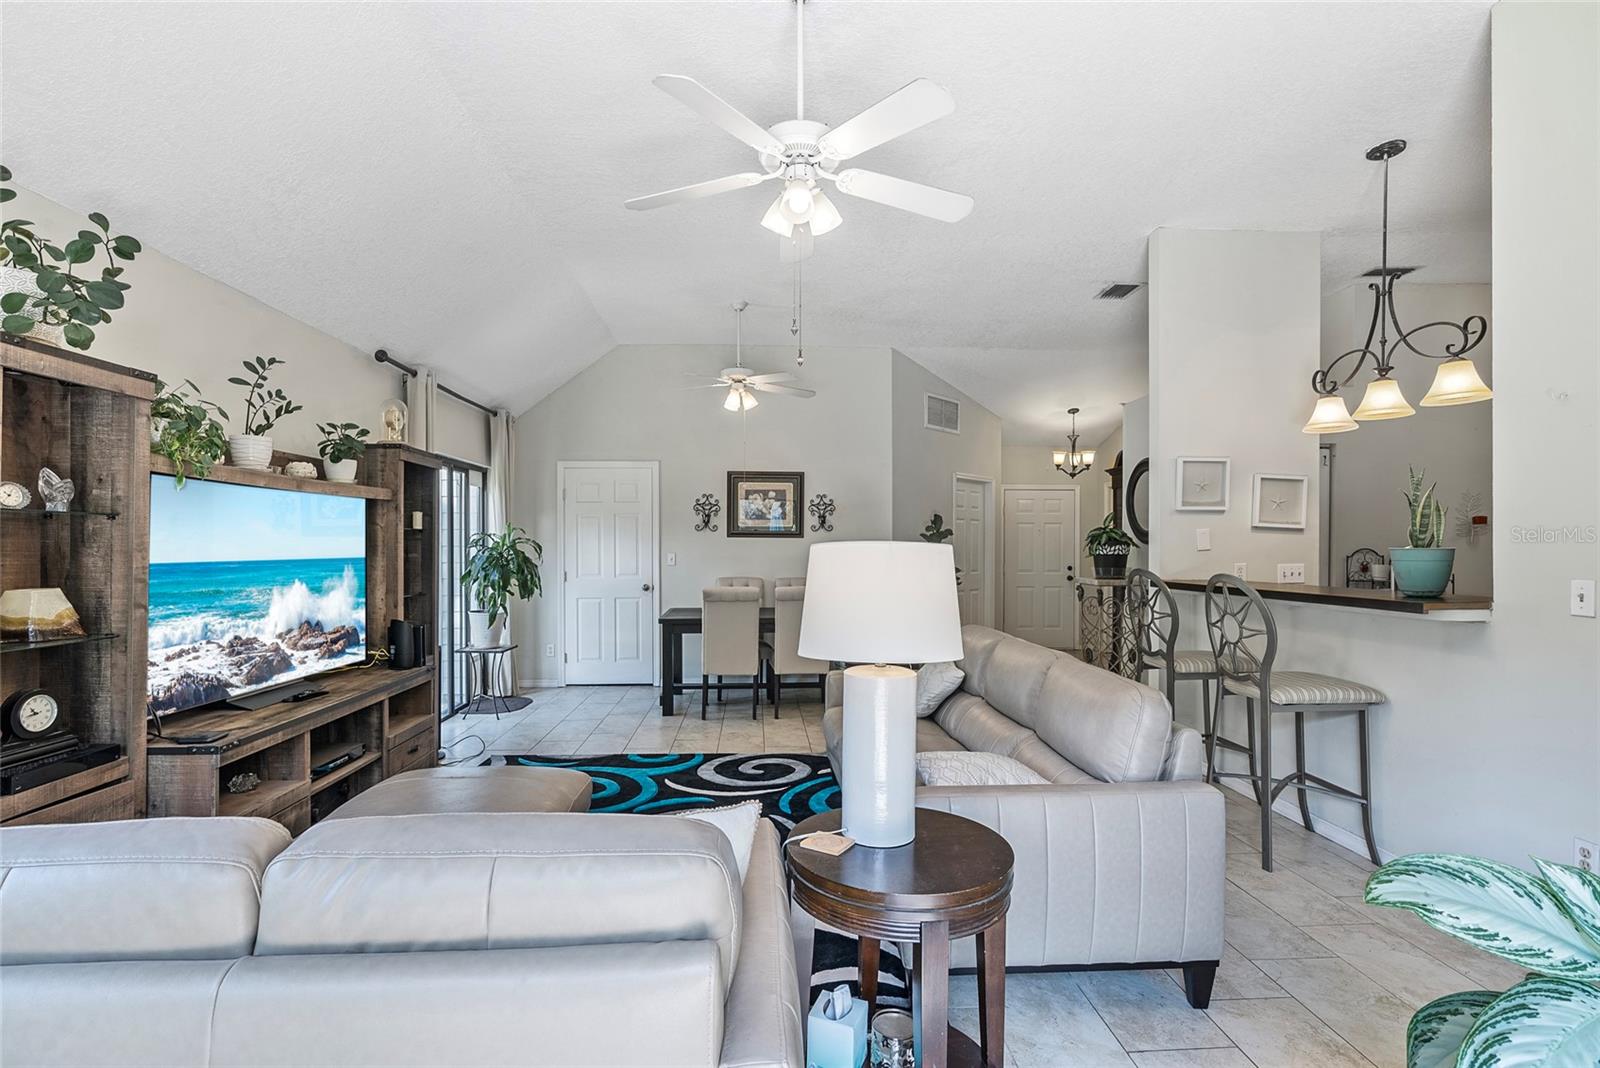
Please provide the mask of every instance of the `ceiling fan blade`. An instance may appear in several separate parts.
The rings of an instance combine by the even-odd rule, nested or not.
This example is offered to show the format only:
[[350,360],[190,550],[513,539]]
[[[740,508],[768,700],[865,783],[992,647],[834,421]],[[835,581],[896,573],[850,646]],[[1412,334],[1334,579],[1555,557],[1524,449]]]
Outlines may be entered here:
[[750,382],[750,388],[764,392],[783,394],[807,398],[816,396],[816,391],[809,389],[765,382]]
[[701,198],[733,190],[754,186],[767,179],[768,175],[747,172],[626,200],[625,207],[632,210],[647,210],[667,205]]
[[840,160],[846,160],[949,114],[955,110],[954,98],[946,89],[925,78],[912,82],[826,133],[819,139],[819,148],[825,156]]
[[969,196],[865,170],[851,169],[837,173],[836,186],[843,193],[947,222],[956,222],[967,217],[974,205],[973,199]]
[[781,157],[786,149],[773,135],[692,78],[675,75],[662,75],[652,80],[653,84],[757,151]]
[[785,372],[773,372],[754,375],[747,377],[746,381],[753,384],[758,383],[777,383],[794,381],[797,377],[792,374]]

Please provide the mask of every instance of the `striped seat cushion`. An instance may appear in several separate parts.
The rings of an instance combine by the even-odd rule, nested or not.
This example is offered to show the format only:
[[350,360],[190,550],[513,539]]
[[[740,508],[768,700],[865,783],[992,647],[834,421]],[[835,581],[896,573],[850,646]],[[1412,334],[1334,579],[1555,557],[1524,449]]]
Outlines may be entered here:
[[1195,650],[1193,651],[1178,651],[1173,654],[1174,660],[1173,664],[1175,673],[1182,674],[1215,674],[1216,668],[1214,654],[1208,650]]
[[[1357,682],[1311,672],[1293,671],[1272,672],[1270,683],[1272,700],[1275,704],[1288,705],[1340,704],[1346,705],[1387,703],[1386,695],[1376,689]],[[1259,688],[1255,682],[1239,679],[1228,679],[1225,683],[1227,692],[1253,698],[1260,698]]]

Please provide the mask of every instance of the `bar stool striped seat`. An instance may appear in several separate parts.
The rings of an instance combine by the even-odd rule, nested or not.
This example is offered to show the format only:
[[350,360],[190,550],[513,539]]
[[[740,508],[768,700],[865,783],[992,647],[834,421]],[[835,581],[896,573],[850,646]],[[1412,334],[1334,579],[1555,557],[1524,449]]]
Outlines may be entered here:
[[[1216,732],[1208,748],[1209,781],[1231,777],[1250,779],[1261,805],[1261,845],[1263,870],[1273,871],[1271,807],[1281,792],[1291,787],[1297,791],[1301,816],[1307,830],[1314,830],[1307,794],[1316,792],[1354,802],[1360,807],[1367,850],[1374,865],[1380,863],[1373,833],[1368,718],[1371,708],[1388,702],[1383,692],[1359,682],[1312,672],[1274,670],[1278,641],[1276,623],[1262,596],[1248,584],[1229,574],[1216,574],[1207,581],[1206,614],[1215,665],[1221,679],[1213,722],[1219,725],[1224,694],[1245,698],[1252,759],[1250,773],[1216,771],[1215,758]],[[1306,770],[1305,715],[1354,712],[1356,720],[1360,787],[1355,791]],[[1296,769],[1276,780],[1271,771],[1271,725],[1274,712],[1294,714]],[[1259,735],[1256,728],[1257,705],[1261,710]]]

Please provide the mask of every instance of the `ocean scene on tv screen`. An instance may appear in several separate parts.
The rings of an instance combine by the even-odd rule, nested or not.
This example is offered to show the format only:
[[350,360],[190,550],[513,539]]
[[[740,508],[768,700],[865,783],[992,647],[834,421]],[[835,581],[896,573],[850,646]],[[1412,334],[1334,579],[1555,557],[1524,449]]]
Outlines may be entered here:
[[162,713],[191,708],[365,659],[365,502],[358,499],[191,480],[179,491],[169,476],[152,476],[147,708]]

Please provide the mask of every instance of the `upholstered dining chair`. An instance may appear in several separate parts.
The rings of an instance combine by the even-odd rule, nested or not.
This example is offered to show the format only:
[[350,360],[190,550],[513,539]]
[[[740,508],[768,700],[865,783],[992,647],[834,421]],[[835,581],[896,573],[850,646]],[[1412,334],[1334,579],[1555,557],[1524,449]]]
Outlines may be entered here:
[[[765,605],[767,601],[768,584],[766,578],[759,576],[722,576],[715,579],[715,584],[720,587],[741,588],[749,588],[758,590],[760,594],[758,605]],[[716,692],[719,703],[723,700],[724,685],[720,674],[716,680]]]
[[[1261,853],[1263,870],[1273,871],[1272,804],[1286,787],[1297,790],[1301,817],[1308,832],[1314,830],[1307,794],[1317,792],[1351,801],[1360,807],[1368,853],[1374,865],[1380,862],[1373,832],[1370,784],[1368,714],[1371,708],[1388,700],[1381,691],[1358,682],[1312,672],[1276,669],[1278,634],[1273,616],[1258,591],[1230,574],[1217,574],[1208,579],[1205,598],[1207,628],[1221,684],[1217,692],[1215,726],[1219,729],[1224,694],[1245,697],[1247,730],[1260,767],[1247,773],[1216,771],[1215,758],[1216,732],[1207,748],[1208,781],[1231,777],[1252,779],[1261,800]],[[1307,771],[1304,719],[1307,713],[1355,713],[1357,733],[1359,788],[1355,791]],[[1294,714],[1296,770],[1274,780],[1271,768],[1271,725],[1274,712]],[[1260,730],[1256,729],[1258,705]]]
[[750,677],[752,719],[757,717],[764,647],[760,634],[761,589],[755,587],[718,585],[702,590],[702,719],[706,718],[708,699],[714,674],[720,699],[722,688],[722,677],[729,675]]
[[805,596],[804,579],[798,580],[797,584],[784,584],[789,580],[779,579],[774,591],[774,628],[771,663],[775,718],[780,718],[784,675],[810,676],[807,680],[797,684],[803,688],[813,686],[825,691],[829,662],[800,656],[798,646]]

